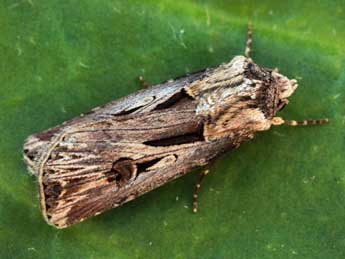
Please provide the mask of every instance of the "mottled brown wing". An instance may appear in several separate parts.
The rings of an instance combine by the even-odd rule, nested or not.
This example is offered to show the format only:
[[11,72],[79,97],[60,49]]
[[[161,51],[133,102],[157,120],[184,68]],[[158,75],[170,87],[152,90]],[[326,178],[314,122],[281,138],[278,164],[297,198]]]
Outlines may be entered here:
[[94,110],[88,114],[75,118],[61,125],[29,137],[24,146],[25,159],[32,173],[38,177],[38,181],[42,212],[48,223],[60,228],[66,227],[111,208],[116,207],[177,177],[184,174],[193,168],[204,164],[231,145],[224,142],[223,149],[220,141],[212,143],[206,143],[203,138],[203,118],[195,113],[197,102],[186,94],[184,87],[192,82],[206,75],[201,72],[193,75],[147,89],[133,94]]
[[112,118],[117,116],[149,112],[153,110],[159,110],[178,106],[184,103],[189,103],[190,98],[185,92],[185,87],[191,83],[205,76],[204,72],[200,72],[178,79],[174,81],[170,81],[141,90],[111,102],[103,106],[97,107],[93,109],[89,112],[81,115],[52,128],[32,135],[27,138],[24,145],[24,159],[28,167],[30,173],[37,176],[42,158],[51,145],[51,142],[59,136],[64,129],[75,124],[81,124],[90,120]]
[[37,175],[43,214],[49,223],[61,228],[75,223],[131,200],[189,171],[195,167],[203,165],[228,150],[253,137],[255,132],[268,129],[271,124],[270,119],[275,113],[275,105],[276,87],[270,83],[275,81],[269,71],[262,69],[244,57],[237,56],[230,63],[141,91],[94,110],[85,116],[81,116],[49,130],[30,136],[24,147],[25,159],[32,172]]
[[112,119],[97,119],[91,122],[73,125],[64,130],[51,147],[49,154],[39,173],[39,186],[43,212],[48,222],[58,227],[65,227],[112,208],[116,207],[141,195],[189,171],[193,168],[204,164],[227,149],[232,145],[223,140],[208,144],[203,138],[203,119],[195,115],[195,110],[177,110],[173,108],[126,116],[119,116]]

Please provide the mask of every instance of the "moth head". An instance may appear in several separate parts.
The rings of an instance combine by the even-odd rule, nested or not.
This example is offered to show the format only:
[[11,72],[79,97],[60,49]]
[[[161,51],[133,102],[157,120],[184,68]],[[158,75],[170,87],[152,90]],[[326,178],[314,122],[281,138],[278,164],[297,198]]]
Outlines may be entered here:
[[[274,78],[277,85],[278,91],[278,93],[279,103],[284,104],[287,104],[288,102],[288,97],[290,97],[294,92],[298,86],[297,81],[298,80],[293,79],[291,80],[286,77],[287,76],[282,75],[275,70],[273,70],[272,75]],[[284,105],[283,106],[282,104],[280,109],[283,108]]]

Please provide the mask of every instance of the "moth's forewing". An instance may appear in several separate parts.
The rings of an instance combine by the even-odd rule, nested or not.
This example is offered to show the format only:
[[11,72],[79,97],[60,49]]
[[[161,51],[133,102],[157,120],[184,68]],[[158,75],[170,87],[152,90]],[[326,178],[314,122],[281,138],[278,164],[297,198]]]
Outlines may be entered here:
[[202,118],[195,115],[196,102],[184,92],[184,86],[203,75],[199,73],[171,82],[144,90],[96,109],[90,113],[74,119],[52,129],[30,136],[24,147],[26,161],[32,171],[38,178],[42,211],[47,221],[57,227],[65,227],[106,210],[120,205],[185,173],[195,166],[204,164],[216,154],[215,149],[219,149],[216,144],[212,145],[210,154],[204,151],[209,147],[204,142],[202,131]]
[[197,73],[184,77],[174,81],[171,81],[142,90],[111,102],[103,106],[94,108],[89,112],[81,115],[52,128],[32,135],[27,138],[24,144],[24,159],[29,169],[32,174],[38,176],[40,166],[43,158],[49,149],[53,144],[54,140],[58,137],[69,127],[78,124],[89,123],[90,121],[109,118],[110,119],[119,116],[141,113],[173,107],[182,103],[190,103],[184,89],[187,85],[203,76],[203,73]]
[[31,136],[25,144],[25,158],[30,168],[38,178],[42,212],[49,223],[61,228],[78,222],[111,208],[116,207],[186,173],[195,167],[204,165],[226,151],[238,146],[244,141],[253,137],[254,132],[269,129],[270,119],[275,113],[277,89],[273,83],[274,79],[269,71],[259,67],[244,57],[238,56],[230,62],[219,67],[195,74],[141,91],[97,109],[86,115],[77,118],[44,132]]
[[122,116],[111,119],[101,119],[85,124],[69,127],[53,148],[40,173],[39,182],[41,193],[42,208],[49,223],[53,224],[58,227],[64,227],[80,221],[131,200],[189,171],[195,167],[208,163],[208,161],[231,147],[231,143],[223,140],[207,143],[203,137],[202,132],[202,118],[196,116],[194,110],[177,110],[173,108],[128,116]]

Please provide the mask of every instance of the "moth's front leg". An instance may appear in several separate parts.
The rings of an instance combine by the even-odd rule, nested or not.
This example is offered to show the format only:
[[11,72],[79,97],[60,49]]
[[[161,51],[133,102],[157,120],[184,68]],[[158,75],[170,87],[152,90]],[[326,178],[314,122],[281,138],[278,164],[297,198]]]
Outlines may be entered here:
[[209,173],[215,162],[215,160],[212,160],[209,164],[205,166],[197,179],[194,189],[193,194],[192,210],[195,214],[197,212],[198,208],[198,196],[201,186],[202,183],[205,178],[205,176]]

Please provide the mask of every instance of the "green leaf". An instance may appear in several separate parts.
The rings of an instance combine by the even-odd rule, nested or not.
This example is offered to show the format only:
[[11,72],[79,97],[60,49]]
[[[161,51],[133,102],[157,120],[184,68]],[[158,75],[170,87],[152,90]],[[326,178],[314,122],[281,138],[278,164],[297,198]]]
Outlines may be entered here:
[[[29,0],[17,1],[3,0],[0,4],[0,83],[0,258],[285,258],[345,258],[345,162],[344,158],[345,146],[344,130],[345,118],[345,74],[344,69],[345,11],[343,1],[177,1],[119,1],[111,0],[85,1]],[[196,171],[121,207],[64,230],[56,230],[45,223],[39,210],[35,179],[28,174],[22,159],[22,143],[28,135],[58,124],[92,108],[138,90],[137,76],[142,75],[152,84],[229,61],[233,56],[243,53],[247,21],[254,23],[253,59],[262,66],[280,69],[281,73],[299,80],[300,86],[281,115],[288,119],[330,117],[330,125],[300,128],[275,127],[223,157],[207,177],[201,191],[199,212],[195,215],[190,211],[191,195]]]

